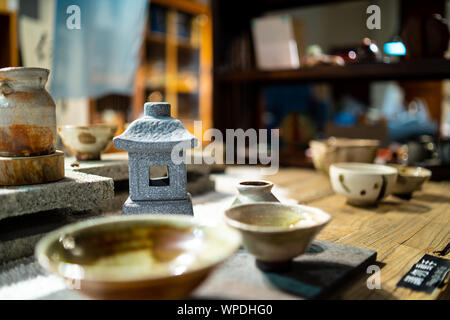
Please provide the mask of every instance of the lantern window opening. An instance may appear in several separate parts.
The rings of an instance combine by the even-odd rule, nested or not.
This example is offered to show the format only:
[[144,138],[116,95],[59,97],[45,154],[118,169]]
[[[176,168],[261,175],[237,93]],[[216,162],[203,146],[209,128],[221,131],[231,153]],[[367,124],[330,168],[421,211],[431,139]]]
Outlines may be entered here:
[[152,187],[165,187],[170,186],[170,183],[169,170],[168,166],[150,166],[149,169],[149,186]]

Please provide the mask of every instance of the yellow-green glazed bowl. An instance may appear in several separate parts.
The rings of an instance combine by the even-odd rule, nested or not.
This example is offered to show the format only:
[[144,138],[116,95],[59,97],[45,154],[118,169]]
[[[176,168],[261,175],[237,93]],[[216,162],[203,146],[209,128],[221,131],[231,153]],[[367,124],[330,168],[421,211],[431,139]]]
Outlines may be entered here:
[[92,298],[100,299],[186,299],[196,287],[200,285],[212,270],[236,251],[240,245],[241,238],[237,232],[223,224],[211,224],[199,221],[193,217],[176,215],[142,215],[140,216],[125,216],[94,219],[70,225],[47,235],[36,246],[35,254],[38,261],[46,270],[65,279],[70,287]]

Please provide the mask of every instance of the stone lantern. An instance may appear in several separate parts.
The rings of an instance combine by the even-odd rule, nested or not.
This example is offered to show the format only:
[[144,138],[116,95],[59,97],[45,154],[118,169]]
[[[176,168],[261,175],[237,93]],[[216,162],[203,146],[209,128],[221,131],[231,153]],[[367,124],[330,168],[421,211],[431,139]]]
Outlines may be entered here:
[[[170,117],[170,103],[146,103],[143,117],[132,122],[125,132],[114,139],[114,147],[129,152],[129,175],[130,195],[123,207],[123,214],[169,213],[174,214],[188,214],[193,215],[191,196],[187,191],[187,179],[185,159],[185,152],[187,148],[194,148],[197,144],[197,140],[183,125],[180,120]],[[174,161],[172,150],[177,150],[178,161]]]

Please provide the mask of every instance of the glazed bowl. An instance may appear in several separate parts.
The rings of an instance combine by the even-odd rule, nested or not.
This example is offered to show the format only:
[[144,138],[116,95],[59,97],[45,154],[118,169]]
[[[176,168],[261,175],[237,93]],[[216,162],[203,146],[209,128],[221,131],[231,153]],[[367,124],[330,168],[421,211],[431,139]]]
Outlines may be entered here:
[[94,125],[80,126],[67,125],[63,126],[58,126],[57,130],[64,144],[75,156],[79,160],[100,160],[100,154],[107,149],[112,142],[112,140],[118,128],[116,125],[104,124],[92,124]]
[[241,240],[239,233],[223,224],[213,224],[199,221],[192,217],[179,215],[156,215],[151,215],[108,217],[90,220],[66,226],[45,236],[37,245],[35,251],[36,259],[46,270],[63,278],[70,288],[79,290],[89,297],[99,299],[182,299],[187,297],[208,275],[212,270],[231,255],[240,246]]
[[397,178],[397,169],[389,166],[375,164],[355,163],[338,163],[330,166],[330,179],[333,190],[337,193],[343,195],[347,198],[349,204],[365,206],[375,205],[379,201],[391,194]]
[[367,163],[373,163],[375,159],[379,145],[379,140],[361,139],[357,139],[335,138],[333,137],[326,140],[314,140],[310,141],[310,145],[313,163],[316,169],[320,171],[328,174],[330,165],[334,163],[350,162]]
[[319,209],[300,205],[289,205],[273,202],[260,202],[258,203],[244,204],[232,207],[225,212],[225,220],[228,225],[240,231],[242,235],[243,243],[246,250],[253,255],[259,261],[267,263],[278,263],[289,262],[294,258],[304,253],[317,234],[320,232],[331,219],[330,215]]
[[405,198],[411,198],[413,192],[420,190],[423,184],[431,178],[431,171],[427,169],[420,167],[416,167],[397,165],[390,165],[398,170],[398,175],[396,183],[393,189],[393,194]]

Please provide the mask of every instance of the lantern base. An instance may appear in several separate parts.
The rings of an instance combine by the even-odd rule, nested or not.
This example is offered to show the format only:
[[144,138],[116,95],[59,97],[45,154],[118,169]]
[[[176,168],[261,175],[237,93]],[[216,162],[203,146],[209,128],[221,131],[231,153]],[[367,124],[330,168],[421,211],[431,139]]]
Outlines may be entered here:
[[164,200],[142,201],[134,201],[129,197],[123,206],[122,213],[123,215],[144,214],[178,214],[193,215],[193,210],[191,196],[188,192],[187,194],[187,198],[179,200]]

